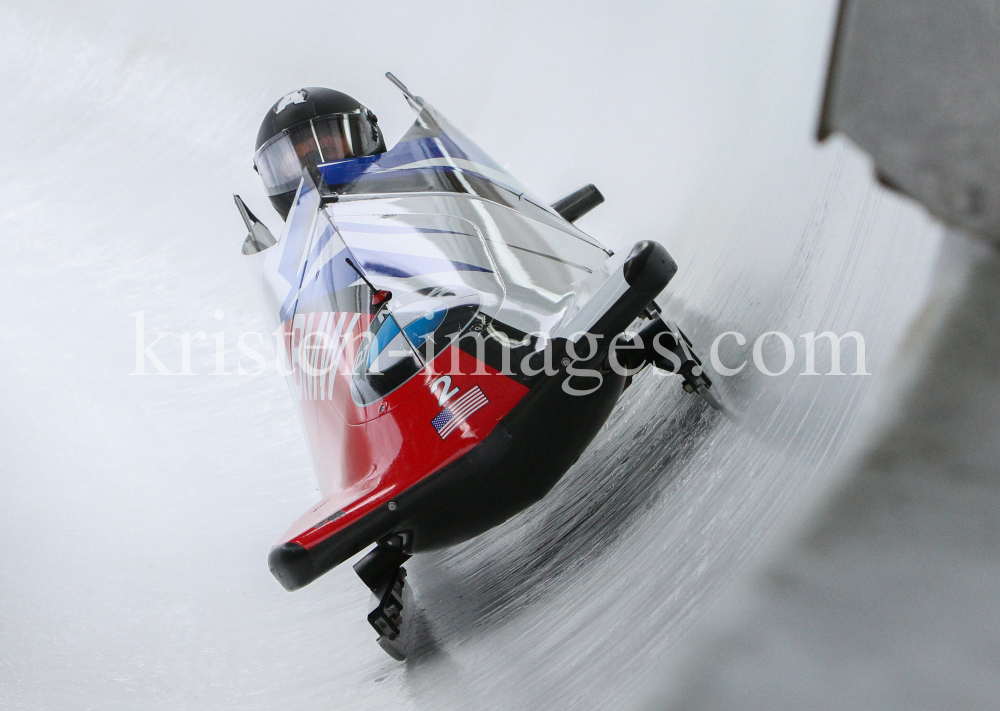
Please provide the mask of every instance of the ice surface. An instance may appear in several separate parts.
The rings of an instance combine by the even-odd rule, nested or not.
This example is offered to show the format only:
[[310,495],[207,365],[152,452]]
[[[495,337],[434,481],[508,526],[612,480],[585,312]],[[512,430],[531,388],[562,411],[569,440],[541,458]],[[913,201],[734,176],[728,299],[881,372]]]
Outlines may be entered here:
[[872,433],[807,507],[805,514],[756,561],[690,636],[679,662],[659,680],[659,693],[647,702],[650,709],[767,711],[845,709],[916,710],[996,708],[1000,690],[995,668],[1000,646],[1000,580],[999,477],[1000,367],[1000,257],[982,242],[956,232],[948,234],[928,301],[898,356],[896,370],[879,384],[880,412],[868,419]]
[[[812,142],[833,7],[762,3],[657,3],[625,10],[602,2],[576,10],[533,4],[367,5],[344,14],[328,3],[300,3],[283,10],[239,4],[173,7],[43,2],[29,9],[0,8],[0,130],[1,292],[8,307],[1,329],[0,530],[5,547],[0,593],[0,706],[7,708],[299,708],[598,708],[622,704],[659,671],[661,661],[796,500],[822,479],[849,436],[906,323],[922,300],[941,235],[919,210],[873,186],[866,161],[840,141],[818,148]],[[227,372],[236,373],[238,332],[264,329],[239,260],[244,229],[230,197],[235,191],[274,229],[277,223],[249,165],[258,122],[275,98],[300,85],[330,85],[356,96],[375,110],[394,141],[413,115],[382,73],[388,69],[425,96],[535,192],[551,201],[591,181],[608,197],[580,226],[617,250],[649,237],[663,241],[681,267],[663,302],[703,353],[718,332],[737,329],[753,340],[762,332],[860,331],[874,377],[802,377],[802,353],[787,376],[720,378],[719,393],[741,418],[727,421],[648,372],[627,394],[593,447],[545,501],[493,531],[460,547],[414,559],[408,567],[417,594],[419,649],[401,666],[383,654],[365,620],[368,593],[345,565],[300,592],[287,594],[266,571],[269,544],[318,497],[286,385],[272,369],[258,377],[216,374],[212,339],[193,345],[192,376],[135,376],[135,313],[143,312],[145,331],[226,333]],[[181,366],[176,338],[156,349],[174,372]]]

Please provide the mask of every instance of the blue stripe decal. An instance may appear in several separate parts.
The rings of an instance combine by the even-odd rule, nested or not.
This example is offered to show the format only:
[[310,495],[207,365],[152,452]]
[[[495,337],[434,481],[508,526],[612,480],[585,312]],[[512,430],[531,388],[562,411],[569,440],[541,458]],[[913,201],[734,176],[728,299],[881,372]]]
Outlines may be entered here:
[[367,275],[401,278],[409,278],[439,273],[465,271],[492,273],[492,270],[474,265],[445,259],[359,249],[343,249],[321,267],[313,279],[306,283],[298,294],[293,290],[281,311],[282,319],[286,320],[296,302],[309,303],[360,282],[358,275],[345,261],[353,255]]
[[516,195],[523,195],[522,191],[515,187],[470,169],[444,165],[442,166],[430,166],[408,169],[404,168],[375,175],[363,175],[358,179],[357,183],[368,184],[389,177],[400,175],[440,173],[449,172],[464,175],[470,175],[507,190]]
[[[353,185],[361,185],[369,187],[378,186],[379,182],[391,181],[412,176],[423,176],[444,173],[452,173],[460,175],[470,175],[506,190],[517,196],[523,195],[523,190],[490,177],[476,171],[454,166],[426,166],[418,168],[400,168],[389,171],[368,172],[357,176],[352,182]],[[415,179],[409,189],[415,192],[427,190],[423,181]],[[399,188],[390,188],[386,191],[400,191]],[[338,182],[329,182],[335,186]],[[401,192],[407,192],[404,188]]]
[[[424,137],[400,142],[389,151],[383,154],[339,161],[318,166],[325,182],[329,185],[337,185],[354,182],[364,178],[369,178],[425,160],[451,158],[466,160],[506,174],[506,171],[470,141],[462,147],[446,134],[442,133],[434,137]],[[439,166],[444,170],[464,171],[456,166]],[[479,173],[475,174],[491,182],[497,182]],[[511,190],[517,194],[521,191]]]
[[405,226],[382,225],[363,223],[351,223],[338,221],[338,227],[344,231],[351,232],[373,233],[384,234],[416,234],[420,233],[433,234],[453,234],[467,236],[477,236],[469,233],[457,231],[432,228],[425,228]]
[[387,276],[405,278],[445,272],[467,271],[492,273],[491,269],[452,260],[430,257],[359,249],[355,249],[354,252],[362,263],[366,272]]
[[357,273],[348,265],[346,260],[352,256],[346,248],[337,253],[334,257],[323,265],[313,279],[303,285],[301,292],[298,296],[298,300],[304,303],[310,303],[317,299],[328,296],[338,290],[346,288],[360,281]]
[[297,200],[291,212],[290,223],[287,228],[278,269],[278,273],[287,281],[294,286],[298,286],[301,282],[302,274],[299,270],[302,265],[302,257],[310,236],[309,229],[319,204],[318,193],[303,182],[300,185]]

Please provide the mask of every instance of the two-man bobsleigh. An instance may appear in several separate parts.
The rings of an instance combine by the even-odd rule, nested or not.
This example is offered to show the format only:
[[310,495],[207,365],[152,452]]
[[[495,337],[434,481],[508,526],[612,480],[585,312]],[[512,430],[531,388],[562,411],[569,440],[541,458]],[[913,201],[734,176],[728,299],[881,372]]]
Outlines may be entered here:
[[236,198],[249,232],[242,249],[265,303],[265,317],[281,338],[289,386],[298,404],[323,498],[291,527],[269,554],[270,570],[287,590],[299,589],[368,546],[375,547],[353,567],[377,599],[369,619],[381,646],[396,659],[404,656],[411,593],[402,564],[413,554],[461,542],[488,530],[542,498],[578,458],[602,426],[633,374],[648,364],[680,375],[685,389],[719,406],[710,392],[711,383],[685,336],[661,316],[654,300],[678,269],[666,250],[654,241],[639,241],[627,255],[617,256],[572,224],[604,199],[591,184],[550,206],[544,204],[429,105],[390,75],[419,116],[395,147],[388,150],[374,114],[349,96],[329,89],[305,88],[284,96],[268,112],[258,136],[254,163],[271,201],[286,222],[278,239]]

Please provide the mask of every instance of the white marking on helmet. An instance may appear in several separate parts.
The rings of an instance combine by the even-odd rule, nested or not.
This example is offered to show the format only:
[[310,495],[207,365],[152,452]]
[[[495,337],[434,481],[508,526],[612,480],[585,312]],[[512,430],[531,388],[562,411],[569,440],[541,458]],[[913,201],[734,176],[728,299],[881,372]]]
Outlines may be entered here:
[[294,104],[298,104],[306,102],[307,98],[307,92],[302,89],[290,92],[281,98],[276,105],[274,110],[275,114],[278,114],[288,106]]

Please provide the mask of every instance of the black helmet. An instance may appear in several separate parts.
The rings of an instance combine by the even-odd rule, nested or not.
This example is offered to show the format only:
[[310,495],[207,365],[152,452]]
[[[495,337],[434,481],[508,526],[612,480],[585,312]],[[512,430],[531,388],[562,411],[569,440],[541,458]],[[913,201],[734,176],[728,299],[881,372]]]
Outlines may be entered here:
[[320,179],[315,170],[318,164],[381,153],[387,149],[375,115],[356,100],[341,92],[325,88],[309,87],[290,92],[277,101],[266,114],[257,135],[254,165],[260,175],[273,206],[285,219],[290,209],[296,189],[304,171],[309,171],[318,184]]

